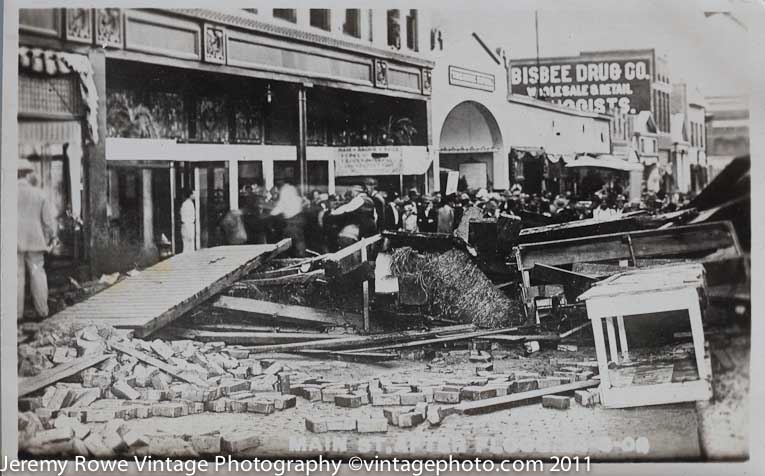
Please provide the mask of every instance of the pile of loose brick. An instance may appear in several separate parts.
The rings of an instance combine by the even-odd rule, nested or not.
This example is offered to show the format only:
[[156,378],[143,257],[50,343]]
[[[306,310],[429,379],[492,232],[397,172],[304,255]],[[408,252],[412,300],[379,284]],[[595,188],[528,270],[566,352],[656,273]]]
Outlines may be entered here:
[[[522,371],[495,373],[483,367],[476,368],[476,377],[454,377],[439,381],[435,380],[413,382],[401,380],[376,378],[363,382],[347,383],[317,380],[291,386],[291,393],[312,402],[330,402],[341,408],[357,408],[367,405],[374,407],[383,407],[381,414],[356,419],[345,417],[306,417],[305,423],[308,430],[315,433],[338,431],[355,431],[361,433],[386,432],[389,425],[402,428],[412,428],[426,421],[433,426],[440,424],[438,409],[440,405],[454,405],[464,401],[475,401],[553,387],[594,378],[598,363],[592,361],[576,362],[572,361],[549,375],[542,375],[538,372]],[[596,402],[597,390],[575,391],[577,401],[586,406],[592,406]],[[544,397],[543,407],[563,408],[562,404],[551,406]],[[570,397],[556,397],[549,401],[565,399],[568,403]]]
[[[248,350],[218,342],[201,343],[188,340],[170,341],[133,339],[115,333],[113,329],[90,326],[76,331],[60,327],[41,331],[37,338],[19,347],[20,365],[27,374],[52,369],[75,358],[105,352],[110,356],[101,363],[19,399],[19,445],[21,450],[37,454],[76,454],[106,457],[139,452],[150,446],[151,435],[143,435],[124,424],[129,420],[154,417],[174,418],[206,412],[256,413],[265,415],[293,408],[297,398],[290,394],[290,377],[296,382],[310,381],[310,376],[296,372],[278,362],[254,359]],[[228,451],[235,452],[257,444],[257,438],[245,434],[231,437],[210,435],[199,436],[181,435],[175,446],[160,446],[187,456]],[[113,349],[116,344],[128,347],[172,367],[174,376],[133,356]]]

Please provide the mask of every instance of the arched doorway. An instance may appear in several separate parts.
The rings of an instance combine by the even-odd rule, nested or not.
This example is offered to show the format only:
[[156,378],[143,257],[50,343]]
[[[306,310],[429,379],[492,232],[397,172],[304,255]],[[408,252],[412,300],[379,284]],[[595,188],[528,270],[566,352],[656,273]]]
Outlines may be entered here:
[[440,138],[439,159],[441,170],[441,189],[446,190],[446,178],[451,170],[459,173],[460,182],[467,185],[467,189],[493,188],[495,182],[494,169],[496,160],[501,160],[502,139],[499,127],[492,113],[483,105],[474,101],[465,101],[455,106],[445,118],[441,131]]

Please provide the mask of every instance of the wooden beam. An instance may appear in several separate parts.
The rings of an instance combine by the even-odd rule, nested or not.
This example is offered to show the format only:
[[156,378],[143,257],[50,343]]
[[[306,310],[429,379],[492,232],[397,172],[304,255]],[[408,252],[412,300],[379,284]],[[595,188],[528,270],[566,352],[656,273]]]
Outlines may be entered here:
[[443,233],[434,233],[418,232],[414,233],[399,231],[383,231],[382,236],[390,241],[392,247],[402,247],[407,246],[420,251],[443,252],[457,247],[454,235]]
[[587,327],[591,326],[591,323],[588,321],[574,328],[564,332],[560,334],[560,338],[563,339]]
[[208,383],[200,379],[184,374],[183,369],[179,369],[178,367],[168,364],[124,344],[118,343],[110,343],[109,346],[113,349],[132,356],[148,364],[153,366],[174,377],[192,384],[202,387],[209,387]]
[[624,260],[632,258],[626,236],[630,236],[636,258],[654,258],[681,255],[692,255],[706,252],[710,253],[720,249],[730,249],[734,255],[741,255],[735,232],[730,222],[711,222],[701,224],[680,226],[661,230],[650,230],[594,236],[522,245],[518,247],[518,263],[521,271],[530,270],[536,265],[543,264],[558,267],[575,263]]
[[510,342],[531,341],[535,340],[540,341],[557,341],[561,339],[559,335],[555,334],[541,334],[537,335],[498,335],[477,337],[478,340],[485,340],[503,342]]
[[297,324],[301,326],[320,327],[329,327],[350,325],[360,329],[363,324],[362,317],[354,313],[348,313],[332,312],[314,308],[302,306],[281,304],[272,302],[231,296],[221,296],[214,302],[213,307],[238,313],[257,320],[271,324],[280,323]]
[[33,377],[21,378],[18,381],[18,396],[21,397],[36,391],[70,376],[74,375],[86,369],[98,364],[112,356],[109,354],[98,353],[100,354],[86,355],[71,361],[43,371],[38,375]]
[[[470,339],[483,336],[511,332],[518,329],[516,326],[512,328],[507,328],[476,331],[463,333],[424,340],[372,347],[354,350],[348,352],[373,352],[383,350],[391,350],[411,348],[462,340]],[[338,353],[347,353],[345,352],[335,352]]]
[[567,393],[597,386],[601,383],[597,380],[586,380],[557,386],[525,392],[511,394],[506,396],[492,398],[470,402],[464,402],[451,407],[443,407],[439,410],[439,414],[442,418],[447,415],[452,414],[458,414],[471,415],[487,413],[535,403],[541,400],[542,396],[563,393]]
[[298,353],[302,355],[307,355],[312,357],[325,358],[329,358],[339,360],[357,362],[371,362],[388,361],[398,359],[398,354],[394,353],[374,352],[357,352],[337,353],[330,351],[317,349],[299,351]]
[[106,57],[103,48],[92,48],[88,55],[88,60],[93,69],[92,75],[97,95],[101,100],[97,103],[95,111],[89,111],[96,116],[96,130],[99,140],[95,142],[91,141],[85,147],[87,159],[83,161],[85,170],[83,170],[85,187],[83,191],[85,195],[83,215],[86,254],[90,267],[91,276],[99,276],[110,261],[114,249],[109,245],[111,242],[108,229],[107,200],[107,176],[108,178],[105,143],[107,132],[107,118]]
[[[363,336],[359,336],[339,337],[335,339],[319,340],[310,342],[248,347],[252,352],[295,352],[312,349],[328,349],[326,350],[357,348],[372,344],[385,344],[409,341],[449,332],[462,332],[476,328],[472,325],[457,325],[437,328],[427,331],[405,331],[392,333]],[[356,352],[368,352],[367,348]]]
[[215,332],[304,332],[308,333],[315,332],[315,330],[306,331],[306,330],[298,327],[288,326],[278,326],[258,325],[231,323],[217,323],[213,324],[194,324],[193,327],[196,330]]
[[188,339],[203,342],[223,342],[230,345],[265,345],[298,342],[302,342],[326,339],[332,339],[338,337],[334,335],[312,332],[314,333],[303,332],[244,332],[238,331],[218,332],[184,328],[167,329],[171,335],[180,339]]
[[325,260],[325,271],[327,276],[334,278],[350,273],[360,266],[363,262],[361,255],[361,246],[366,247],[368,254],[374,256],[374,253],[370,253],[370,248],[375,249],[381,242],[382,236],[379,234],[353,244],[327,256]]
[[593,236],[641,230],[649,227],[634,217],[626,217],[621,219],[604,221],[592,219],[579,220],[565,223],[560,223],[530,228],[525,228],[520,231],[519,238],[519,244],[526,244]]
[[280,276],[261,277],[253,279],[247,279],[238,281],[238,283],[256,286],[276,286],[309,282],[320,278],[324,278],[326,272],[322,269],[318,269],[307,273],[292,272],[285,272]]

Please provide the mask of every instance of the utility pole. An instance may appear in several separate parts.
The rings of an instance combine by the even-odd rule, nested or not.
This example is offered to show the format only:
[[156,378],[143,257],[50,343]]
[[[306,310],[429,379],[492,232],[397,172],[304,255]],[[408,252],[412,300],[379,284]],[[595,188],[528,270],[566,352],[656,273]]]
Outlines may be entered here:
[[307,98],[307,94],[306,89],[311,85],[300,84],[298,88],[298,146],[297,150],[298,160],[298,188],[303,196],[307,196],[307,117],[307,108],[306,104]]
[[[535,10],[534,14],[535,20],[535,24],[536,46],[536,62],[538,77],[539,78],[540,62],[539,43],[538,15],[538,10]],[[539,96],[539,79],[537,80],[536,94],[536,98],[540,97]]]

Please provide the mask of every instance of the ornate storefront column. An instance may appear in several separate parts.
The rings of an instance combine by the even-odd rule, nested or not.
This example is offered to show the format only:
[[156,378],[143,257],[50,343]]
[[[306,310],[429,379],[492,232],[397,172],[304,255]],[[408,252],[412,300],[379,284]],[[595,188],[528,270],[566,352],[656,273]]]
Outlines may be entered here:
[[153,196],[152,168],[145,168],[141,170],[142,176],[142,200],[143,234],[143,252],[145,257],[149,259],[157,256],[157,249],[155,241],[153,222]]

